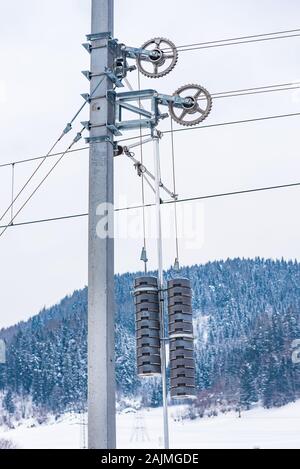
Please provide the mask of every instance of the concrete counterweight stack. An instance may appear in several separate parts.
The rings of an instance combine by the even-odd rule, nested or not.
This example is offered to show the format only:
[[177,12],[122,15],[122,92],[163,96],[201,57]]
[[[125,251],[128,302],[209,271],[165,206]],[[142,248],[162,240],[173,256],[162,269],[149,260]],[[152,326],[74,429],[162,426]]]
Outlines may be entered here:
[[159,300],[158,280],[154,277],[140,277],[135,279],[134,292],[135,300],[136,322],[137,357],[137,369],[139,377],[147,377],[161,374],[160,338]]
[[194,349],[193,323],[192,316],[192,291],[189,279],[173,279],[168,282],[168,306],[169,328],[170,352],[171,386],[171,395],[172,399],[180,399],[195,398],[195,372]]

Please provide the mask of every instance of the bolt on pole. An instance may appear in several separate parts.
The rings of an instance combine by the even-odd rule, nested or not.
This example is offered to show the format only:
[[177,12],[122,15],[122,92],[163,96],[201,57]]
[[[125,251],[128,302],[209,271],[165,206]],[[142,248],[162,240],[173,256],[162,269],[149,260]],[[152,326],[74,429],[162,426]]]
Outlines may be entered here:
[[169,428],[168,413],[167,390],[167,372],[166,342],[165,319],[164,286],[163,263],[162,229],[161,206],[161,199],[160,195],[161,189],[160,146],[160,136],[156,129],[153,129],[154,164],[155,170],[155,184],[156,206],[157,243],[158,263],[158,276],[159,298],[160,320],[160,325],[161,329],[160,333],[161,337],[161,359],[162,381],[163,403],[164,435],[164,448],[169,450]]
[[[115,382],[115,340],[114,336],[115,318],[114,291],[114,237],[113,216],[108,216],[105,237],[102,232],[97,234],[97,225],[113,208],[113,148],[109,141],[112,136],[106,125],[113,112],[113,106],[106,100],[107,91],[112,90],[113,86],[108,77],[98,75],[105,72],[105,68],[113,66],[113,55],[108,45],[108,38],[113,35],[114,17],[114,0],[92,0],[92,29],[89,38],[91,42],[91,75],[90,136],[88,140],[90,144],[89,193],[89,243],[88,314],[88,445],[90,449],[114,449],[116,445]],[[98,86],[97,93],[93,93]]]

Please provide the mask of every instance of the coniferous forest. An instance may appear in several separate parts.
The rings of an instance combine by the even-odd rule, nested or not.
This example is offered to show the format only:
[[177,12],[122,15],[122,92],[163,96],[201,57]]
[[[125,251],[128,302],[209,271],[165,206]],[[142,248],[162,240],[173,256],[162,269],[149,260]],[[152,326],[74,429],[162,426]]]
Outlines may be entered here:
[[[265,260],[258,258],[254,260],[235,259],[182,268],[179,273],[171,270],[166,273],[168,277],[182,276],[192,279],[193,295],[197,389],[198,398],[194,404],[191,416],[202,416],[206,410],[220,406],[247,410],[257,403],[267,408],[283,405],[300,398],[300,366],[292,363],[292,342],[300,337],[300,264],[296,262]],[[1,331],[0,336],[7,343],[7,364],[0,366],[0,392],[3,407],[9,414],[14,414],[16,399],[30,401],[35,408],[58,415],[68,410],[83,411],[86,407],[87,383],[87,287],[64,299],[58,304],[42,312],[28,321]],[[115,277],[116,304],[116,353],[118,402],[133,398],[140,399],[145,406],[157,406],[161,404],[161,390],[159,379],[140,380],[136,377],[135,354],[135,322],[132,292],[133,280],[137,274],[124,274]]]

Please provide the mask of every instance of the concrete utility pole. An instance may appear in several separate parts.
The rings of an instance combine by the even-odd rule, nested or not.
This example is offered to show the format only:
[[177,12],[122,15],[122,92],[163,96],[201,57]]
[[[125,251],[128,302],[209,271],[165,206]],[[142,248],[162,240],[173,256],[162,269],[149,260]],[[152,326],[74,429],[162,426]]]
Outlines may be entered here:
[[[106,227],[107,235],[102,237],[97,234],[97,225],[106,214],[105,205],[113,206],[114,199],[113,190],[113,146],[102,138],[113,138],[106,125],[113,111],[112,106],[106,99],[106,92],[112,88],[112,82],[104,75],[105,67],[113,68],[113,56],[108,46],[108,36],[113,35],[114,15],[114,0],[92,0],[92,33],[89,39],[91,43],[91,91],[90,130],[89,207],[89,248],[88,311],[88,371],[89,375],[88,404],[88,444],[90,449],[114,449],[116,445],[115,400],[115,345],[114,334],[115,316],[114,293],[114,257],[113,216],[109,215]],[[98,86],[97,92],[93,93]]]

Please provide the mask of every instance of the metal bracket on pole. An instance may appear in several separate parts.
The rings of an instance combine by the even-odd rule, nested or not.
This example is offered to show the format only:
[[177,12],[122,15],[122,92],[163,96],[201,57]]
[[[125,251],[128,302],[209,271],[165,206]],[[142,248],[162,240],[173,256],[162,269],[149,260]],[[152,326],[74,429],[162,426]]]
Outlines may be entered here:
[[[189,98],[184,98],[160,94],[156,90],[150,89],[147,90],[133,91],[119,93],[113,92],[108,92],[108,97],[115,106],[116,114],[116,120],[119,121],[123,128],[126,129],[128,124],[130,129],[132,126],[132,121],[122,121],[122,109],[130,110],[146,118],[151,120],[151,122],[146,122],[146,126],[153,128],[157,125],[159,121],[168,117],[169,113],[161,113],[159,109],[159,105],[168,106],[173,103],[177,107],[182,108],[185,104],[189,103]],[[151,104],[151,112],[146,111],[144,107],[140,105],[139,107],[129,105],[129,102],[134,101],[139,102],[149,100]],[[142,121],[136,124],[136,128],[140,128],[140,125],[145,126],[145,121],[141,120]]]
[[90,81],[92,77],[92,75],[90,71],[82,71],[81,73]]
[[[115,74],[120,82],[127,76],[128,72],[135,71],[138,67],[146,76],[147,72],[141,67],[141,62],[146,61],[154,66],[154,72],[147,76],[156,77],[163,76],[171,71],[176,64],[178,55],[174,44],[169,41],[162,38],[157,38],[144,44],[142,47],[129,47],[122,43],[112,36],[112,32],[105,32],[103,33],[95,33],[87,35],[87,38],[90,43],[84,43],[83,46],[90,54],[95,49],[103,48],[108,46],[115,58],[114,68],[112,72]],[[167,63],[167,67],[162,71],[157,70],[164,65],[169,59],[173,59],[171,65]],[[128,65],[128,59],[132,59],[136,60],[137,64],[132,66]],[[171,47],[172,53],[166,53],[162,46],[162,42],[165,48]],[[107,41],[106,45],[94,43],[105,39]],[[153,43],[157,47],[153,48]]]
[[122,52],[123,44],[120,44],[118,40],[119,39],[113,38],[109,38],[109,44],[108,42],[109,47],[118,52],[119,55]]
[[107,73],[103,72],[105,73],[92,73],[89,71],[83,71],[81,72],[90,82],[92,78],[97,77],[101,77],[107,75]]
[[[166,105],[168,97],[170,102],[173,102],[175,98],[171,96],[167,97],[166,95],[159,95],[156,90],[148,89],[150,90],[133,91],[117,93],[114,91],[110,91],[106,94],[108,99],[114,106],[114,126],[120,131],[125,130],[145,128],[151,129],[157,126],[160,120],[167,118],[170,114],[166,113],[160,113],[159,104]],[[140,119],[124,120],[123,115],[124,110],[140,116]],[[150,104],[150,111],[146,110],[144,105],[141,104],[142,101],[148,101]],[[131,104],[132,101],[139,102],[139,107]],[[178,101],[183,101],[180,97]]]
[[107,136],[90,137],[86,137],[85,140],[87,144],[99,143],[106,142],[112,144],[114,147],[114,143],[112,139],[112,138],[106,135]]
[[124,87],[124,85],[121,80],[121,79],[117,77],[115,73],[110,68],[106,68],[105,70],[105,74],[112,82],[113,83],[118,87]]
[[[89,131],[93,128],[100,127],[104,127],[101,125],[91,125],[90,121],[82,121],[81,123],[85,129]],[[120,136],[122,135],[120,131],[113,125],[106,125],[106,127],[112,134],[116,136]],[[116,141],[115,143],[117,143]]]
[[109,130],[114,134],[112,135],[118,136],[122,136],[122,134],[116,126],[112,124],[107,124],[108,131]]
[[87,102],[90,103],[91,101],[91,99],[90,94],[86,93],[82,94],[81,93],[81,97]]
[[112,33],[110,32],[102,32],[98,33],[93,33],[86,36],[88,41],[92,41],[91,42],[104,39],[112,39]]
[[89,131],[91,128],[91,126],[90,121],[82,121],[81,123],[84,128]]
[[82,45],[86,50],[88,53],[91,53],[92,47],[90,43],[83,43]]

